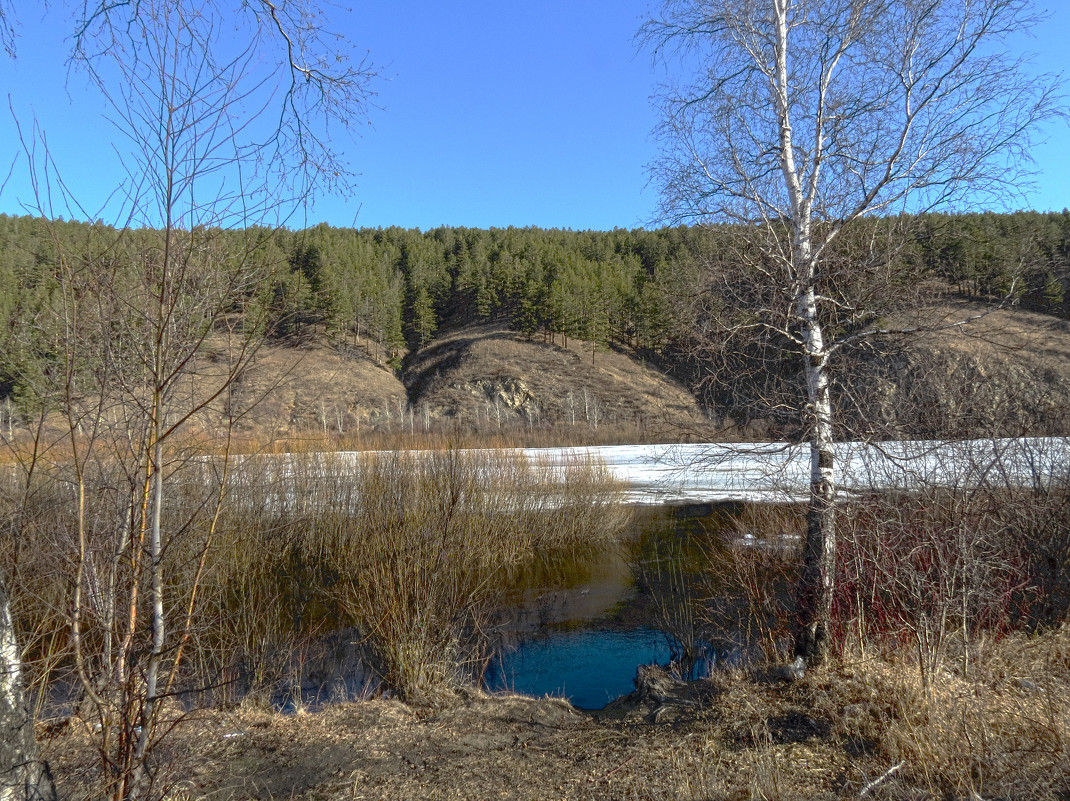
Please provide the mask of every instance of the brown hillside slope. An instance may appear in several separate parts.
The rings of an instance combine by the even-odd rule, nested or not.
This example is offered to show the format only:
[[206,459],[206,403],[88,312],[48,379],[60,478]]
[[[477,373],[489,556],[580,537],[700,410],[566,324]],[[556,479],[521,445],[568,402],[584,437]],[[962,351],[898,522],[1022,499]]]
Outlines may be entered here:
[[1013,308],[986,308],[978,304],[948,304],[920,313],[915,319],[892,321],[907,327],[921,324],[929,329],[877,343],[874,352],[856,367],[849,379],[857,403],[855,424],[875,435],[887,430],[910,436],[1048,435],[1070,433],[1070,322],[1046,315]]
[[267,437],[312,431],[331,433],[348,433],[363,427],[376,427],[400,417],[406,402],[406,388],[390,370],[379,366],[359,348],[336,348],[318,342],[295,347],[275,344],[262,347],[236,385],[234,407],[248,409],[238,421],[239,428]]
[[702,418],[702,410],[686,388],[661,373],[621,353],[599,351],[593,355],[587,343],[575,343],[567,348],[535,341],[499,326],[468,326],[449,332],[410,357],[402,373],[412,403],[419,408],[426,406],[432,415],[484,428],[524,425],[588,425],[613,424],[635,426],[648,431],[673,430],[696,425]]
[[[702,407],[683,385],[622,352],[598,351],[593,357],[589,343],[572,341],[567,349],[493,325],[472,325],[446,332],[407,359],[399,376],[369,357],[362,348],[310,337],[301,344],[264,344],[235,383],[232,394],[223,393],[190,421],[190,429],[216,438],[230,419],[238,432],[264,444],[279,438],[328,435],[345,437],[374,430],[392,433],[458,431],[478,433],[558,427],[568,439],[572,429],[597,429],[611,439],[622,433],[648,440],[719,435],[706,425]],[[947,437],[1070,434],[1070,322],[1014,308],[992,309],[965,303],[945,304],[888,322],[888,327],[923,327],[919,332],[871,341],[852,364],[840,361],[839,405],[843,436],[900,437]],[[195,364],[196,374],[181,386],[176,408],[182,410],[215,394],[228,369],[223,346],[214,344]],[[778,437],[799,435],[773,425],[734,435]],[[48,429],[63,433],[64,419],[50,414]],[[14,440],[28,441],[31,433],[24,423]],[[963,326],[953,324],[971,316],[978,317]]]
[[[448,331],[407,358],[399,378],[367,356],[362,349],[315,342],[297,347],[274,345],[263,347],[237,386],[238,407],[260,401],[238,424],[261,438],[307,432],[346,434],[369,429],[492,431],[517,428],[623,426],[644,431],[646,437],[676,438],[701,426],[704,416],[699,404],[683,385],[621,352],[592,352],[588,342],[570,341],[568,348],[529,338],[498,325],[471,325]],[[963,303],[945,304],[888,322],[889,327],[925,329],[875,342],[853,365],[842,364],[847,391],[841,393],[842,420],[851,433],[873,436],[968,436],[1070,433],[1070,322],[1015,308],[994,309]]]

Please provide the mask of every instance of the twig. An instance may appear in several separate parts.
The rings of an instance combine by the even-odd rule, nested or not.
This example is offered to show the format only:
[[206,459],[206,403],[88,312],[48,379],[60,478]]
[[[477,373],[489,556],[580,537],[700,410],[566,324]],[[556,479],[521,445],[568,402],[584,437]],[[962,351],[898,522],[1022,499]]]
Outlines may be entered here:
[[621,770],[624,767],[632,761],[633,761],[636,755],[633,754],[623,762],[615,768],[607,773],[602,777],[602,781],[604,781],[614,774]]
[[859,797],[863,797],[869,793],[889,778],[895,773],[903,767],[906,761],[902,761],[893,766],[880,776],[866,784],[859,792]]

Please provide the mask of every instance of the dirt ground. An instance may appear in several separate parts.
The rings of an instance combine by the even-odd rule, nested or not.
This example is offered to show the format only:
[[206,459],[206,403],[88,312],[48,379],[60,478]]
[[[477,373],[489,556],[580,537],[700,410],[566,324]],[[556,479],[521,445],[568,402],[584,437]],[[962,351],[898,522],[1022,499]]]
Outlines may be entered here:
[[[776,674],[726,674],[687,684],[666,679],[599,712],[579,712],[563,700],[465,692],[446,708],[422,709],[389,699],[333,704],[311,713],[291,715],[248,709],[198,712],[183,719],[157,749],[155,789],[171,799],[350,801],[358,799],[652,799],[910,799],[1070,799],[1070,636],[1064,631],[1053,637],[1012,643],[994,669],[969,680],[949,674],[922,689],[912,667],[865,660],[810,673],[790,684]],[[63,796],[74,801],[103,795],[89,730],[72,727],[42,743]]]
[[[435,710],[413,708],[391,698],[332,705],[315,712],[288,715],[245,709],[197,712],[172,730],[159,750],[155,785],[173,799],[345,801],[360,799],[652,799],[832,799],[865,797],[882,799],[1070,798],[1065,714],[1055,722],[1055,741],[1044,744],[1030,728],[1024,752],[985,742],[984,769],[963,759],[956,746],[999,734],[983,716],[996,709],[990,693],[1009,699],[1021,713],[1030,714],[1020,686],[1009,680],[995,690],[956,684],[947,720],[962,731],[956,736],[934,726],[944,719],[935,707],[919,703],[904,676],[848,667],[787,683],[772,675],[725,676],[686,684],[670,681],[655,692],[636,693],[599,712],[579,712],[560,699],[464,693],[452,705]],[[95,798],[101,793],[89,736],[71,729],[43,744],[65,799]],[[960,701],[984,693],[983,714]],[[976,792],[987,787],[1003,796]]]
[[[435,711],[416,709],[392,699],[330,705],[319,711],[295,716],[246,710],[196,713],[171,733],[160,750],[157,785],[171,784],[170,797],[194,799],[296,799],[323,801],[358,799],[661,799],[715,797],[701,791],[702,774],[717,763],[718,797],[734,788],[724,785],[726,769],[740,760],[734,796],[747,798],[754,769],[749,732],[723,754],[712,746],[711,733],[721,727],[712,701],[719,691],[713,683],[701,682],[679,688],[674,699],[593,713],[578,711],[562,700],[471,694],[449,707]],[[811,784],[797,788],[801,797],[831,797],[848,782],[847,755],[841,746],[820,744],[816,750],[806,741],[822,733],[822,725],[803,720],[785,741],[785,759],[794,751],[814,766]],[[94,770],[80,770],[95,760],[87,738],[73,731],[46,745],[62,793],[69,798],[93,797]]]

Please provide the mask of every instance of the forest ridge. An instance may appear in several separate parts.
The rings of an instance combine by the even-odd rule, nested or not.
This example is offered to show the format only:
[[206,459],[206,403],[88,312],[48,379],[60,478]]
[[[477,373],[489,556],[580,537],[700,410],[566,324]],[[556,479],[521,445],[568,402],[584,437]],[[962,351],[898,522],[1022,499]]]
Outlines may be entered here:
[[[335,343],[361,342],[374,360],[399,372],[404,355],[428,346],[445,329],[492,322],[528,336],[540,334],[564,344],[579,339],[598,349],[615,347],[658,364],[697,388],[686,363],[688,322],[682,301],[708,262],[729,257],[730,229],[723,227],[676,227],[651,230],[576,231],[532,228],[480,229],[442,227],[431,230],[334,228],[325,224],[301,231],[257,229],[220,233],[220,269],[227,269],[227,250],[257,261],[258,280],[250,288],[268,341],[292,342],[323,335]],[[1070,211],[1059,213],[929,215],[905,221],[909,237],[891,258],[910,265],[909,274],[938,280],[961,296],[989,301],[1010,297],[1025,308],[1066,319],[1070,314]],[[0,363],[0,394],[18,400],[32,390],[20,382],[34,373],[27,360],[49,361],[48,309],[72,254],[81,254],[80,270],[134,269],[154,245],[152,232],[130,230],[121,234],[102,224],[45,221],[34,217],[0,215],[0,330],[4,339]],[[30,326],[38,332],[30,344],[22,334]]]

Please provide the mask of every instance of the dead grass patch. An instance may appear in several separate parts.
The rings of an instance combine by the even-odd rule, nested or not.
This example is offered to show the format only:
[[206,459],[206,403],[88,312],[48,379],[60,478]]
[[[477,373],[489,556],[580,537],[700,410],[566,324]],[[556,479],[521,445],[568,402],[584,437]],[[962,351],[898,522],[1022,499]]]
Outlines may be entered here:
[[[755,672],[723,673],[702,682],[680,685],[668,696],[594,713],[580,713],[561,700],[463,693],[451,705],[431,711],[385,700],[333,705],[315,714],[285,716],[246,709],[202,712],[176,729],[167,753],[168,769],[181,780],[171,797],[189,799],[286,798],[316,800],[507,797],[523,801],[550,799],[643,799],[647,801],[721,801],[858,798],[898,799],[969,798],[1061,799],[1070,791],[1070,761],[1067,756],[1070,632],[1064,629],[1034,636],[1016,635],[983,650],[969,679],[949,673],[925,689],[908,654],[890,653],[864,660],[845,659],[789,685]],[[45,744],[71,799],[89,797],[70,790],[83,736],[70,730]]]

